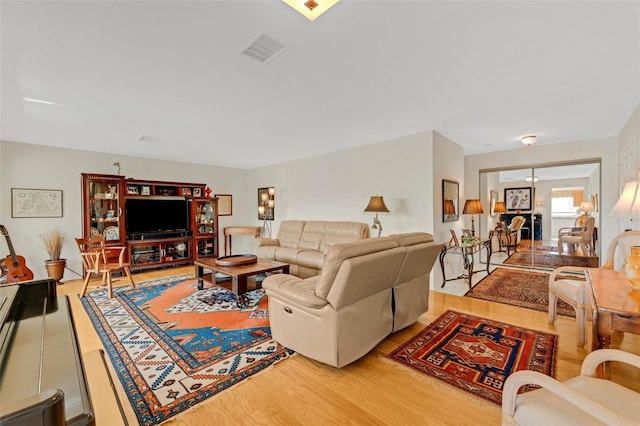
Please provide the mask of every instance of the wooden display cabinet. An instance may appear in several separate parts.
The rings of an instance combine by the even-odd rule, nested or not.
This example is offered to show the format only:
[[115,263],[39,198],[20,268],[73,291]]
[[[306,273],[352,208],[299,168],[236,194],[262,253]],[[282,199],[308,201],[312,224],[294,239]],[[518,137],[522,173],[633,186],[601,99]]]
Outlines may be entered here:
[[124,176],[82,173],[83,207],[83,236],[104,235],[106,243],[110,245],[124,245],[125,236],[123,202]]
[[218,257],[218,225],[217,202],[217,198],[195,198],[191,200],[191,225],[194,242],[193,243],[193,259],[201,258]]
[[134,179],[126,179],[125,184],[126,195],[157,196],[183,196],[187,198],[204,196],[206,185],[197,183],[172,182]]

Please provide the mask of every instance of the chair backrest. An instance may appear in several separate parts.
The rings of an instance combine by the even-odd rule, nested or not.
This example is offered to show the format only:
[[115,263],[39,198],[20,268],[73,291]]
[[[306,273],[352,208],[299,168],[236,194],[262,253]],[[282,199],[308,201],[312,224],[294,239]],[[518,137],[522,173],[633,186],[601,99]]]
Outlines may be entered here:
[[607,258],[605,263],[602,267],[605,269],[615,269],[615,261],[616,251],[619,252],[623,260],[627,258],[630,254],[632,246],[640,246],[640,230],[633,230],[631,231],[626,231],[616,236],[609,245],[607,251]]
[[588,216],[584,221],[581,232],[582,241],[585,242],[591,243],[593,232],[595,225],[595,217],[591,216]]
[[520,230],[524,224],[526,220],[523,216],[514,216],[509,227],[510,230]]
[[80,252],[85,252],[89,250],[98,248],[105,247],[105,240],[103,235],[98,235],[85,238],[75,238],[77,244]]

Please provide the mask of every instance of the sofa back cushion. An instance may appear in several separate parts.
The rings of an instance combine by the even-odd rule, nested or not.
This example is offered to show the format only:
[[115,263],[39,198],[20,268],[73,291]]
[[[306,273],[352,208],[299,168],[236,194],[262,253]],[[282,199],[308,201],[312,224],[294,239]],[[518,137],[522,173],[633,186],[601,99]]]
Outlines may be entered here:
[[386,292],[388,296],[389,310],[391,310],[391,292],[404,263],[406,248],[402,247],[393,247],[388,249],[345,259],[342,262],[327,296],[327,301],[337,310],[355,304],[372,296]]
[[298,248],[302,248],[306,249],[319,251],[325,234],[325,230],[328,222],[326,221],[306,221],[298,244]]
[[281,222],[279,228],[277,237],[281,246],[293,248],[297,248],[304,226],[305,222],[296,220],[287,220]]
[[328,247],[339,244],[352,242],[369,238],[369,226],[364,223],[341,221],[337,221],[333,222],[327,222],[324,233],[324,237],[319,248],[320,251],[326,251]]
[[385,250],[398,247],[397,241],[388,237],[359,240],[354,242],[334,245],[328,247],[324,262],[318,283],[315,290],[318,297],[326,299],[340,269],[344,260]]

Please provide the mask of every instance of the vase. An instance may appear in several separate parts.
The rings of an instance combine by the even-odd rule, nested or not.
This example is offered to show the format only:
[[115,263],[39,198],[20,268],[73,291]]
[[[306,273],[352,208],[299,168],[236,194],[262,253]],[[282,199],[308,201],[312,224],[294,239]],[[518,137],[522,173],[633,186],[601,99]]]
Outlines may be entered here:
[[631,283],[632,288],[636,289],[640,289],[640,246],[632,246],[630,256],[625,260],[624,267],[624,271]]
[[58,284],[61,284],[60,280],[63,278],[66,265],[66,259],[61,259],[57,260],[45,260],[45,267],[47,271],[48,278],[54,278]]

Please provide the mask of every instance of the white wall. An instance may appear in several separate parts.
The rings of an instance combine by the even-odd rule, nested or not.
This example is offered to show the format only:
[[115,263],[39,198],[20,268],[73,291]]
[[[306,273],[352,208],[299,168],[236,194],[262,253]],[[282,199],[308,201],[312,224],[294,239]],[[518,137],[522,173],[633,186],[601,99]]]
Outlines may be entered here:
[[[372,195],[382,195],[391,213],[379,216],[383,227],[383,235],[411,231],[423,231],[432,233],[434,228],[434,191],[432,167],[432,140],[431,131],[308,158],[255,169],[250,172],[255,193],[259,187],[275,186],[276,213],[273,228],[274,236],[281,221],[290,219],[311,220],[340,220],[372,223],[373,217],[362,213]],[[377,235],[377,231],[371,230],[373,236]]]
[[[83,151],[5,142],[0,142],[0,221],[8,230],[17,254],[24,256],[28,267],[34,272],[36,278],[46,278],[44,263],[47,255],[39,235],[53,227],[58,227],[67,235],[61,256],[68,259],[68,266],[71,270],[82,273],[81,262],[74,239],[82,234],[82,213],[81,172],[106,174],[117,174],[113,163],[117,161],[122,166],[121,174],[132,178],[186,182],[206,183],[216,193],[233,194],[233,216],[220,217],[220,233],[224,225],[257,225],[257,219],[247,213],[254,211],[254,194],[248,192],[248,174],[246,170],[207,166]],[[59,189],[63,191],[63,218],[11,218],[11,188]],[[78,278],[72,272],[66,271],[63,280]],[[3,241],[0,252],[3,256],[9,254]],[[237,245],[239,250],[244,243],[239,239]],[[223,241],[221,237],[219,246],[222,251]]]

